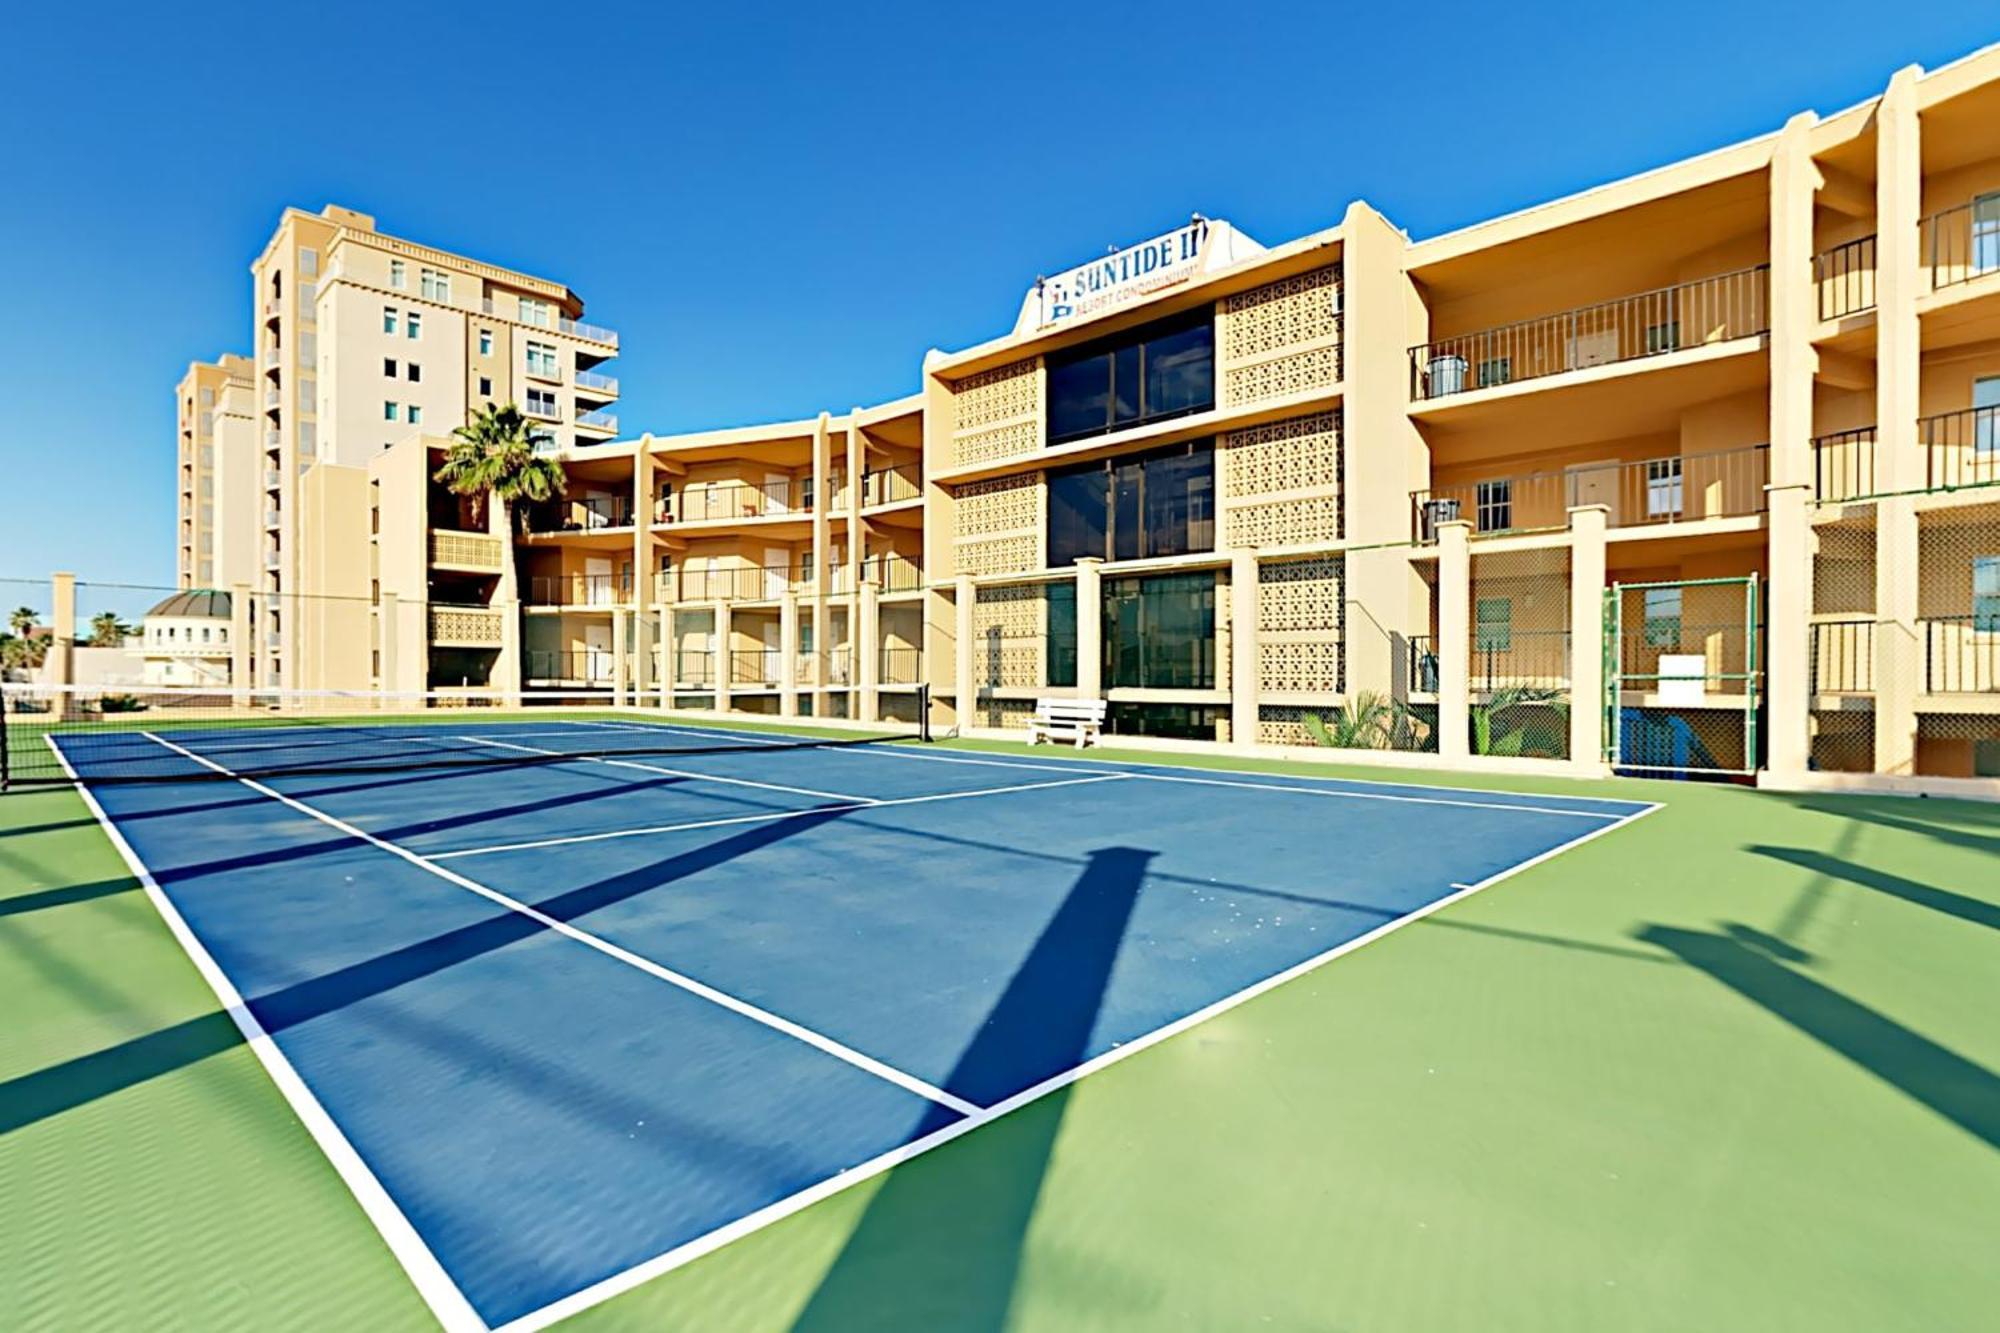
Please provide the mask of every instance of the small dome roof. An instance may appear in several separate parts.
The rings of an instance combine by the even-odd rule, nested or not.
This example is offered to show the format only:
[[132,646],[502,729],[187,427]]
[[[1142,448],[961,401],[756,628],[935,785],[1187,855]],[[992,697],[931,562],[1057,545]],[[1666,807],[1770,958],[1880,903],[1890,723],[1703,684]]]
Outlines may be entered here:
[[193,617],[229,619],[232,613],[232,601],[230,592],[214,589],[189,589],[172,594],[155,605],[147,613],[147,617]]

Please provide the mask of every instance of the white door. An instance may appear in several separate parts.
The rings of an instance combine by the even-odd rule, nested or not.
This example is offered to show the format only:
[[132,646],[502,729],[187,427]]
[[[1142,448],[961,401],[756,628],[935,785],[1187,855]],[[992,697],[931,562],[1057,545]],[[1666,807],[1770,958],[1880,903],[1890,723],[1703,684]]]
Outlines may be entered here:
[[584,604],[595,606],[610,605],[614,599],[612,589],[612,564],[608,557],[585,557]]
[[765,513],[783,513],[789,511],[789,497],[790,479],[787,473],[767,472],[764,479]]
[[774,600],[782,598],[789,584],[789,569],[790,553],[787,548],[766,547],[763,554],[764,582],[764,598]]
[[776,683],[780,680],[781,625],[774,621],[767,621],[761,626],[762,668],[760,679],[761,683]]
[[611,626],[607,625],[594,625],[584,627],[585,661],[584,681],[589,684],[607,684],[612,678]]
[[1609,526],[1616,527],[1620,522],[1618,481],[1620,473],[1620,465],[1615,459],[1579,465],[1569,470],[1569,492],[1568,505],[1573,506],[1603,504],[1609,507]]

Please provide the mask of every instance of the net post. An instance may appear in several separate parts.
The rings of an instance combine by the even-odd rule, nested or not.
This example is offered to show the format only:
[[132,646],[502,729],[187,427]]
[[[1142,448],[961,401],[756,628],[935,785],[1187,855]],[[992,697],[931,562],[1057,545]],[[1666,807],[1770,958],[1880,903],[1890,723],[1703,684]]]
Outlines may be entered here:
[[11,746],[7,715],[7,695],[4,681],[0,681],[0,793],[4,793],[11,786]]
[[928,682],[919,683],[918,691],[919,740],[927,743],[933,740],[931,713],[931,687]]

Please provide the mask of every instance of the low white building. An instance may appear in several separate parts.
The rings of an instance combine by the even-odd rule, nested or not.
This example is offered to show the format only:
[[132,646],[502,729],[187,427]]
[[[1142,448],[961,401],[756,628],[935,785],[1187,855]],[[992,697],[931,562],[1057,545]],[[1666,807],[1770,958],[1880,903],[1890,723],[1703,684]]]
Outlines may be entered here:
[[197,588],[174,593],[151,608],[144,618],[141,638],[145,685],[227,685],[231,676],[231,594],[227,591]]

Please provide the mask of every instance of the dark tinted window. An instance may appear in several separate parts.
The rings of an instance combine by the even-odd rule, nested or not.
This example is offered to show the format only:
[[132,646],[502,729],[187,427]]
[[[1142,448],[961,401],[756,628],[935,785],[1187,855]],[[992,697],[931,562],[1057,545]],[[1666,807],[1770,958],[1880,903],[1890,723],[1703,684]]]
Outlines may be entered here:
[[1080,438],[1132,424],[1211,408],[1214,401],[1212,309],[1204,308],[1189,315],[1151,325],[1050,358],[1048,365],[1048,435],[1052,442]]
[[1048,561],[1054,567],[1070,564],[1082,555],[1121,560],[1213,550],[1214,470],[1212,441],[1201,440],[1142,454],[1084,464],[1049,472]]
[[1103,685],[1113,688],[1214,688],[1214,625],[1215,575],[1205,573],[1108,580],[1103,583]]
[[1048,650],[1047,684],[1051,686],[1075,686],[1077,682],[1077,619],[1076,588],[1073,582],[1047,584]]

